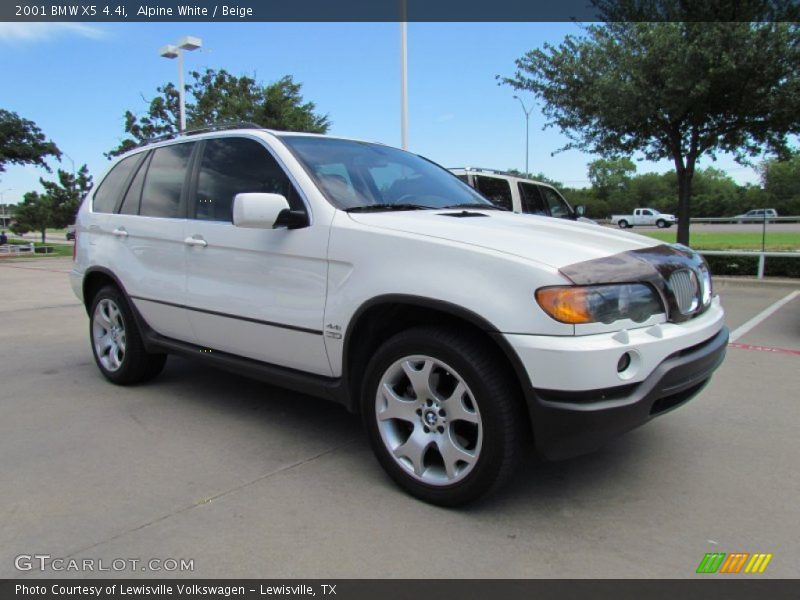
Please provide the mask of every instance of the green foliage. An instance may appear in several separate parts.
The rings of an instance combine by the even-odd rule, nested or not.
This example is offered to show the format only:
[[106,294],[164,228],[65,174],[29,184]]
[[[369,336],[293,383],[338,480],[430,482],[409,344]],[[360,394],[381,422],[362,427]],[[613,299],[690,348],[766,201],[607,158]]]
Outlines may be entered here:
[[762,207],[775,208],[780,215],[791,215],[800,214],[800,153],[794,153],[786,161],[774,160],[765,161],[760,168],[761,176],[765,197],[762,201],[763,205],[755,206],[753,208]]
[[60,157],[60,151],[52,141],[48,141],[44,135],[34,122],[21,117],[16,113],[0,109],[0,172],[5,172],[5,164],[33,164],[51,171],[45,161],[46,156]]
[[615,192],[626,188],[630,181],[630,176],[636,172],[636,166],[630,158],[624,157],[620,158],[598,159],[589,163],[588,168],[588,177],[600,199],[608,201],[611,194]]
[[[266,86],[247,76],[235,76],[224,70],[207,69],[203,72],[192,71],[190,75],[192,81],[186,85],[186,116],[187,130],[222,123],[251,122],[270,129],[325,133],[331,125],[328,116],[316,113],[314,102],[305,102],[301,93],[302,84],[296,82],[288,75]],[[122,140],[119,146],[108,153],[109,157],[121,154],[152,138],[177,132],[179,127],[179,96],[177,87],[171,82],[157,88],[158,95],[151,100],[147,112],[138,116],[132,110],[125,113],[125,131],[128,136]]]
[[10,229],[15,233],[20,235],[32,231],[41,232],[41,240],[44,244],[46,240],[46,228],[61,228],[73,223],[81,200],[91,187],[92,179],[85,164],[75,175],[59,169],[57,173],[58,181],[39,180],[44,189],[43,193],[33,191],[25,194],[22,202],[17,206],[14,216],[15,220]]
[[[758,257],[754,256],[705,256],[713,275],[720,276],[744,276],[755,277],[757,273]],[[785,257],[767,257],[765,264],[765,275],[769,277],[781,277],[800,278],[800,259]]]
[[[800,132],[800,36],[797,22],[767,22],[768,3],[754,1],[689,3],[680,0],[596,2],[608,23],[586,26],[584,36],[568,36],[557,46],[546,44],[517,60],[515,75],[500,80],[518,90],[531,90],[541,101],[549,125],[557,125],[571,140],[565,148],[576,148],[610,158],[640,153],[649,160],[671,159],[676,167],[680,241],[688,244],[688,221],[695,165],[700,156],[730,151],[742,161],[767,149],[782,155],[787,151],[787,136]],[[640,17],[648,11],[671,18],[674,22],[634,22],[629,16]],[[733,22],[744,15],[750,22]]]

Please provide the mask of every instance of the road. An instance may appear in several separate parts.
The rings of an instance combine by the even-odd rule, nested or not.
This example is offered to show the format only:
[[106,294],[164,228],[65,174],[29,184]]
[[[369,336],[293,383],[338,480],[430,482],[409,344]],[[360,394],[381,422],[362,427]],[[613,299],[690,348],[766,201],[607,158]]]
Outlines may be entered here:
[[[15,570],[15,556],[36,553],[79,559],[192,559],[195,570],[183,573],[128,570],[94,575],[226,577],[384,578],[582,577],[691,578],[706,552],[769,552],[775,555],[763,577],[798,577],[800,511],[799,356],[800,344],[800,295],[754,327],[729,350],[727,359],[705,391],[690,403],[615,441],[598,453],[560,463],[544,463],[529,457],[509,488],[477,505],[456,511],[436,508],[407,497],[391,484],[372,456],[358,420],[336,406],[171,357],[161,378],[145,385],[120,389],[106,382],[95,367],[88,342],[88,319],[67,285],[68,259],[40,259],[30,262],[0,262],[0,344],[0,478],[4,496],[0,509],[0,577],[41,577],[42,573]],[[734,330],[799,286],[717,282]],[[754,350],[754,344],[788,351]],[[43,576],[83,575],[48,571]]]

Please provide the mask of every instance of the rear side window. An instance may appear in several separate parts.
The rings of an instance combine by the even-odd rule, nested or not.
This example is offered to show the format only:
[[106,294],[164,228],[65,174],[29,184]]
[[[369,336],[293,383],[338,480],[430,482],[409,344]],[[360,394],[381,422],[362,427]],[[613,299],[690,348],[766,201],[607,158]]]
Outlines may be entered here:
[[505,208],[509,210],[513,210],[511,190],[508,180],[478,175],[479,176],[475,176],[476,188],[495,205]]
[[536,185],[520,182],[519,187],[521,198],[522,208],[522,212],[527,214],[544,215],[548,214],[544,206],[543,201],[538,189]]
[[136,155],[128,157],[116,164],[106,176],[95,193],[93,199],[92,208],[94,212],[105,213],[110,213],[114,211],[122,195],[125,191],[125,187],[132,173],[145,154],[141,153]]
[[140,214],[144,216],[156,217],[177,218],[181,217],[181,197],[189,161],[194,143],[182,143],[158,148],[154,150],[145,178],[141,202]]
[[231,222],[233,199],[236,194],[257,192],[281,194],[286,197],[292,209],[303,210],[303,204],[287,175],[266,148],[255,140],[243,138],[223,138],[207,140],[204,147],[198,176],[197,191],[195,202],[195,218],[201,220],[222,221]]

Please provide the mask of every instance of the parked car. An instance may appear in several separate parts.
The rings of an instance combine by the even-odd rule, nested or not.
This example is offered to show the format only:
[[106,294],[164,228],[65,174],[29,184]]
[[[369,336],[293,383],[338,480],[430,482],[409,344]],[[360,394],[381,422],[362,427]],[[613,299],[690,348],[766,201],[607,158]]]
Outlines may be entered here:
[[655,209],[649,208],[636,208],[631,215],[612,215],[610,219],[611,223],[618,225],[621,229],[630,228],[637,226],[655,226],[659,228],[668,228],[678,221],[675,216],[671,214],[661,213]]
[[739,223],[750,222],[762,222],[769,219],[778,217],[777,209],[768,208],[766,209],[754,209],[750,210],[746,213],[738,215],[734,217]]
[[480,192],[495,205],[514,212],[562,218],[596,224],[596,222],[583,216],[584,206],[579,206],[574,210],[556,188],[548,184],[489,169],[465,168],[453,168],[449,170],[460,179]]
[[162,371],[168,354],[177,354],[339,403],[361,416],[379,463],[401,488],[425,501],[448,506],[470,502],[509,479],[530,434],[542,455],[555,460],[595,450],[608,440],[678,406],[699,392],[723,359],[729,334],[704,258],[688,248],[568,220],[538,219],[500,210],[452,174],[428,160],[392,147],[324,136],[253,129],[222,129],[150,143],[119,157],[81,205],[71,282],[88,313],[90,345],[100,373],[113,384],[128,385],[152,379]]
[[66,231],[65,236],[67,241],[74,241],[75,239],[75,225],[71,225],[66,228]]

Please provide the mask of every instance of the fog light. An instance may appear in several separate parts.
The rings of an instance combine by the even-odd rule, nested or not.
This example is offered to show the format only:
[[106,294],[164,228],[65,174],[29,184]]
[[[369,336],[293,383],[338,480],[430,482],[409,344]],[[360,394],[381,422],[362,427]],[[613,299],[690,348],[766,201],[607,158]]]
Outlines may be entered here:
[[628,369],[631,363],[631,356],[629,352],[625,352],[620,358],[617,365],[617,369],[618,373],[622,373]]

